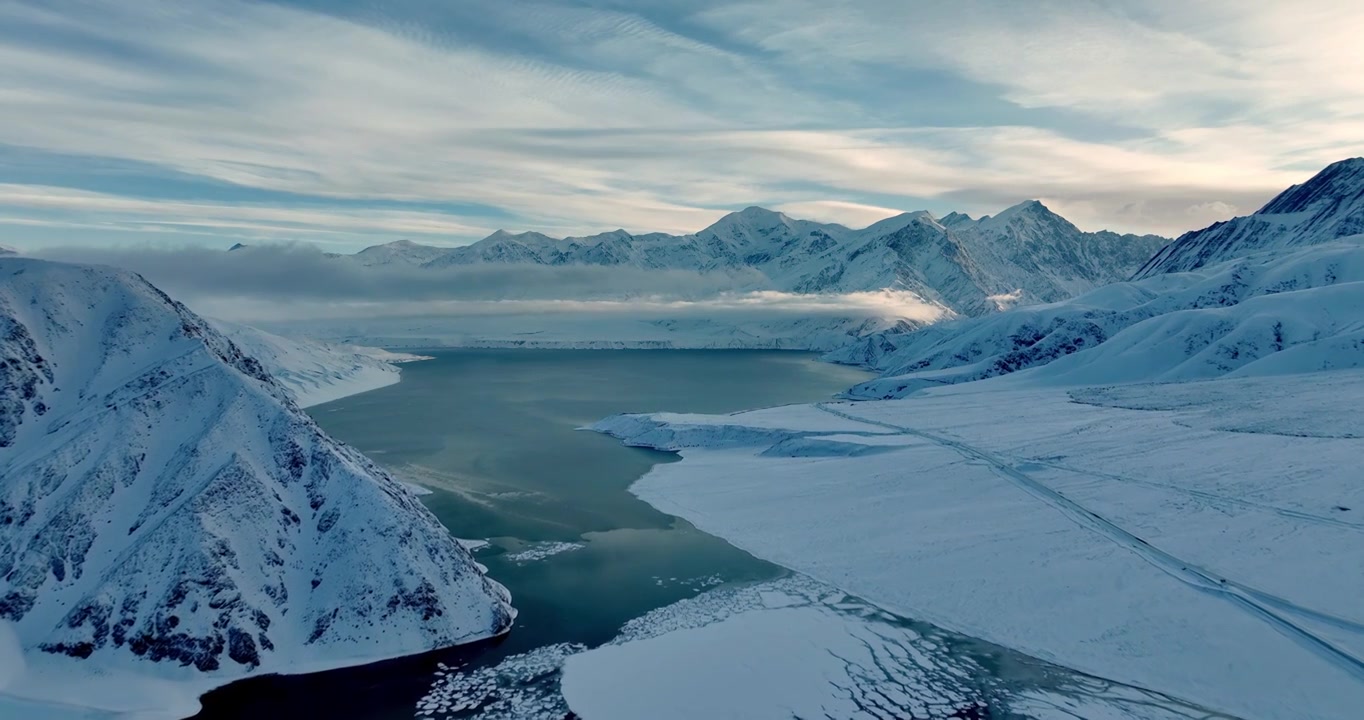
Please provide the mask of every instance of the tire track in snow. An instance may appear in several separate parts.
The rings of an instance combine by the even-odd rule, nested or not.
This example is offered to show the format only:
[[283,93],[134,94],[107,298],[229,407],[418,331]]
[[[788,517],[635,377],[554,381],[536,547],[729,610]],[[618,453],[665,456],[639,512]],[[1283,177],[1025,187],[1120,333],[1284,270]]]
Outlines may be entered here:
[[1139,485],[1171,491],[1206,500],[1214,504],[1238,505],[1243,507],[1265,511],[1294,520],[1364,532],[1364,524],[1354,523],[1342,520],[1240,499],[1159,482],[1102,472],[1071,467],[1064,464],[1029,458],[1026,462],[1080,475],[1107,479],[1123,483]]
[[968,458],[979,460],[1026,492],[1041,500],[1077,524],[1101,535],[1139,556],[1153,566],[1196,590],[1208,593],[1226,600],[1240,609],[1263,621],[1364,682],[1364,661],[1271,609],[1267,605],[1357,632],[1364,632],[1364,626],[1351,620],[1303,607],[1284,599],[1223,577],[1161,550],[1096,513],[1073,501],[1019,470],[1006,461],[986,451],[956,440],[912,428],[860,417],[835,409],[828,403],[817,403],[813,406],[822,411],[847,420],[886,428],[949,448]]

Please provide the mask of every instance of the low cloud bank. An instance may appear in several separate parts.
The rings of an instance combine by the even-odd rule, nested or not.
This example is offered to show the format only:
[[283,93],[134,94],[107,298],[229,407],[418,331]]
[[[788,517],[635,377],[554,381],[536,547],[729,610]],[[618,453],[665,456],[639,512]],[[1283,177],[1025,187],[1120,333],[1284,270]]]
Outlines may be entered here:
[[761,290],[767,279],[757,271],[709,272],[592,266],[478,265],[433,269],[398,264],[368,268],[346,258],[326,254],[311,245],[295,244],[252,247],[233,252],[196,248],[171,249],[143,248],[121,249],[57,248],[37,253],[41,257],[72,262],[102,264],[133,270],[168,292],[187,301],[210,298],[241,298],[269,301],[399,302],[404,301],[599,299],[649,295],[693,300],[733,290]]
[[830,295],[801,295],[772,290],[765,275],[750,269],[705,272],[577,265],[560,266],[488,264],[432,269],[403,265],[367,267],[302,244],[249,247],[235,252],[200,249],[118,249],[56,248],[39,253],[48,259],[109,265],[134,271],[203,314],[237,322],[264,323],[318,320],[438,317],[471,317],[588,314],[650,318],[730,317],[892,317],[933,323],[944,311],[911,293],[891,290]]

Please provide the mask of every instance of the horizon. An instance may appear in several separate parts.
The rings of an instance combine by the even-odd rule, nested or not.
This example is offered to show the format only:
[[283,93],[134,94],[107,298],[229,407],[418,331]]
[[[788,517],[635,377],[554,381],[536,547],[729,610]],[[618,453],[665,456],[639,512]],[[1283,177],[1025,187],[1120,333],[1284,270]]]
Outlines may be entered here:
[[1252,211],[1330,162],[1364,152],[1364,62],[1353,49],[1352,29],[1364,24],[1364,9],[1331,0],[1253,9],[1225,0],[1188,7],[1170,3],[1061,1],[1043,11],[992,0],[925,8],[878,0],[830,5],[803,0],[698,1],[684,6],[647,0],[469,2],[441,8],[415,2],[187,0],[120,4],[104,0],[11,0],[0,5],[0,83],[9,97],[0,118],[0,242],[29,251],[57,245],[203,247],[299,240],[344,253],[401,239],[439,246],[467,244],[502,228],[525,228],[558,237],[592,235],[607,227],[685,235],[749,204],[820,222],[864,227],[908,207],[978,216],[1035,198],[1082,229],[1172,236]]

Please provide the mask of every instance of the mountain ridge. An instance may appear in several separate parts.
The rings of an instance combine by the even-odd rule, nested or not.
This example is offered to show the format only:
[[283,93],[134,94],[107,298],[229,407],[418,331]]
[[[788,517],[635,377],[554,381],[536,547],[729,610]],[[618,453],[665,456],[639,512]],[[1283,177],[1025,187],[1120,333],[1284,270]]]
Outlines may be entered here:
[[484,576],[470,555],[416,499],[385,471],[353,449],[328,437],[259,362],[208,323],[132,272],[24,258],[0,260],[0,425],[0,619],[12,622],[24,650],[50,663],[70,662],[73,685],[88,673],[115,672],[163,680],[224,682],[250,674],[368,662],[486,638],[506,630],[514,616],[504,589]]
[[1109,232],[1085,233],[1034,199],[977,220],[955,212],[940,221],[927,211],[905,212],[860,229],[793,218],[781,212],[754,206],[730,213],[700,231],[687,235],[650,234],[634,235],[622,229],[590,236],[557,239],[535,232],[512,233],[503,229],[467,246],[451,248],[392,243],[368,248],[353,257],[372,267],[371,257],[428,269],[490,264],[623,266],[651,270],[723,271],[756,270],[765,279],[736,290],[772,290],[802,294],[840,294],[891,289],[911,292],[953,314],[978,315],[996,311],[1000,303],[992,298],[1010,297],[1014,303],[1051,302],[1128,276],[1169,240],[1155,236],[1121,235]]
[[1173,381],[1233,375],[1289,373],[1359,366],[1364,285],[1364,159],[1356,158],[1331,164],[1307,182],[1286,189],[1257,212],[1187,234],[1160,251],[1131,280],[1111,284],[1063,301],[982,317],[959,319],[908,332],[875,333],[826,357],[833,361],[870,366],[884,375],[851,391],[858,398],[900,397],[929,387],[996,378],[1021,372],[1053,382],[1091,382]]

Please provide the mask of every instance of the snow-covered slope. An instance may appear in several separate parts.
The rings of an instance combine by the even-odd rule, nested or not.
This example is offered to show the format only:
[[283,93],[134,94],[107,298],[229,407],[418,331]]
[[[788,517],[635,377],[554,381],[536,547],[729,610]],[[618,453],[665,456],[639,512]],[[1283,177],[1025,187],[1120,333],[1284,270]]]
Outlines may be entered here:
[[1352,158],[1332,164],[1304,184],[1290,187],[1256,213],[1183,235],[1153,257],[1136,275],[1138,279],[1164,273],[1185,271],[1267,249],[1295,248],[1364,233],[1364,158]]
[[401,377],[397,364],[427,359],[423,356],[385,351],[379,348],[339,345],[298,338],[286,338],[247,326],[215,320],[211,324],[231,339],[245,354],[260,361],[272,376],[300,406],[306,408],[397,383]]
[[1220,376],[1302,372],[1364,365],[1364,235],[1291,251],[1266,251],[1188,272],[1157,275],[1141,280],[1110,285],[1061,303],[1021,308],[991,316],[947,322],[910,333],[873,336],[829,355],[835,361],[873,364],[884,376],[855,387],[849,395],[861,398],[901,397],[926,387],[991,378],[1033,368],[1028,378],[1077,383],[1186,380]]
[[1330,166],[1308,183],[1288,189],[1259,213],[1187,235],[1166,248],[1131,281],[1110,284],[1068,300],[979,317],[959,319],[905,332],[874,333],[828,355],[832,361],[869,366],[884,376],[854,388],[849,396],[861,398],[903,397],[925,387],[991,378],[1030,369],[1027,383],[1042,379],[1068,383],[1184,380],[1219,376],[1311,371],[1364,365],[1364,235],[1339,235],[1364,223],[1364,160],[1348,160]]
[[502,230],[472,245],[450,249],[423,247],[404,242],[369,249],[354,257],[369,265],[370,257],[401,258],[409,264],[430,256],[421,266],[434,269],[477,264],[591,265],[700,271],[735,270],[758,271],[750,286],[738,290],[773,290],[803,294],[851,293],[892,289],[910,292],[951,312],[972,315],[993,312],[1002,304],[1054,301],[1127,276],[1165,242],[1164,238],[1083,232],[1035,201],[1018,205],[996,216],[975,220],[954,213],[948,226],[926,212],[906,213],[860,230],[801,220],[755,206],[729,215],[694,235],[633,235],[621,229],[593,236],[558,240],[538,233],[510,234]]
[[[614,417],[595,426],[633,445],[681,451],[682,462],[657,465],[631,489],[642,499],[756,555],[836,586],[890,610],[1093,675],[1173,695],[1231,716],[1269,720],[1345,720],[1364,706],[1364,578],[1360,556],[1364,486],[1359,481],[1358,459],[1364,451],[1364,370],[1341,370],[1290,376],[1231,378],[1189,383],[1066,389],[980,383],[933,389],[903,400],[789,406],[721,416],[666,414]],[[1139,703],[1110,714],[1052,712],[1037,717],[1221,717],[1213,714],[1166,715]],[[766,716],[779,717],[785,695],[730,682],[727,691],[767,699]],[[606,698],[568,697],[585,712],[633,689],[602,682],[595,686]]]
[[[261,365],[220,332],[135,275],[107,269],[7,257],[0,260],[0,526],[0,619],[13,621],[23,647],[43,666],[59,665],[66,702],[81,697],[83,679],[102,672],[192,682],[222,682],[251,673],[299,671],[353,664],[477,640],[505,631],[513,618],[506,592],[481,573],[470,555],[416,499],[374,463],[324,434]],[[12,693],[41,692],[37,683],[7,690]]]
[[13,248],[4,245],[0,245],[0,256],[11,255],[15,255],[19,253]]

